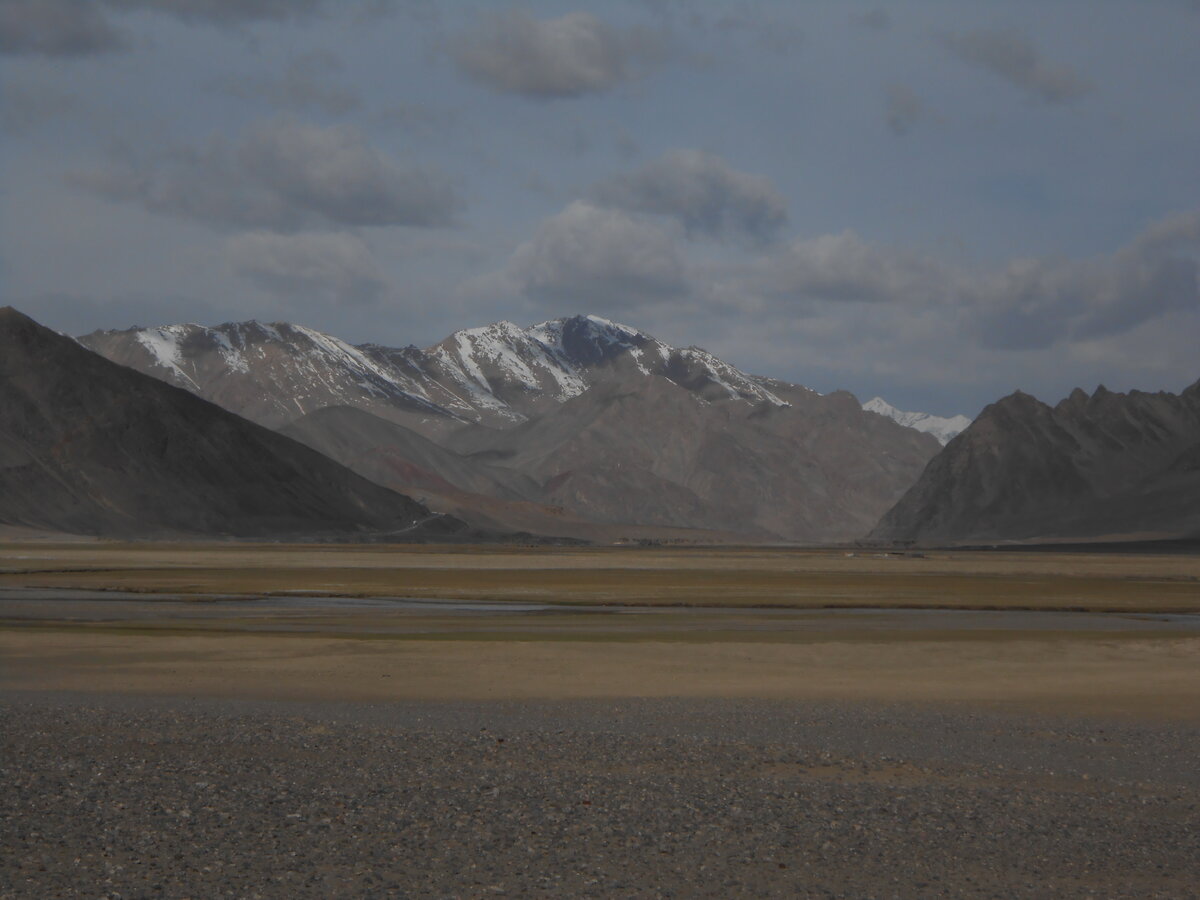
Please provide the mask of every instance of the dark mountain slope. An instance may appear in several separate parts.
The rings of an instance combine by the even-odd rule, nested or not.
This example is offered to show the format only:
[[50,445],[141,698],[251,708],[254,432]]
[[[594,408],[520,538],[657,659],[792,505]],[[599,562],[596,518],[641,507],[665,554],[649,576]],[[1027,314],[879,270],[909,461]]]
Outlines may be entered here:
[[156,379],[114,364],[10,308],[0,309],[0,523],[77,533],[124,536],[170,534],[263,536],[405,532],[411,534],[420,523],[434,530],[462,525],[433,519],[421,504],[365,480],[309,448]]
[[1200,381],[1178,395],[1167,393],[1113,393],[1101,387],[1091,397],[1079,389],[1053,408],[1019,391],[991,405],[932,461],[912,489],[882,519],[869,537],[883,541],[961,542],[1114,536],[1179,537],[1200,535]]

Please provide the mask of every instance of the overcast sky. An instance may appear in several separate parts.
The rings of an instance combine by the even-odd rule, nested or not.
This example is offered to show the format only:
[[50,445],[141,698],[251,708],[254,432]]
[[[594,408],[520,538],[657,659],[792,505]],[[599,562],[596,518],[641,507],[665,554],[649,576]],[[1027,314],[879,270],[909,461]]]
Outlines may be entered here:
[[1018,387],[1053,403],[1074,386],[1178,390],[1200,377],[1200,3],[1194,0],[995,0],[991,2],[625,2],[492,4],[372,0],[0,0],[0,299],[67,333],[184,321],[285,320],[308,324],[355,342],[431,345],[455,329],[507,319],[523,325],[585,311],[637,326],[675,345],[700,345],[745,370],[942,414],[970,413]]

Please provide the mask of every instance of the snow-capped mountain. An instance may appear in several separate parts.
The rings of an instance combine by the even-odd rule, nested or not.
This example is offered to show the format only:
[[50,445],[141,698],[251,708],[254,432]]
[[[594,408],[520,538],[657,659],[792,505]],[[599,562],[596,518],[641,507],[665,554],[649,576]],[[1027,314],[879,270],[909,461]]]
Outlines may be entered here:
[[696,530],[755,539],[806,541],[845,540],[864,534],[914,481],[939,446],[935,438],[863,410],[855,397],[842,391],[823,395],[798,385],[749,374],[696,347],[676,348],[632,327],[595,316],[573,316],[522,328],[508,321],[457,332],[430,348],[353,345],[311,329],[288,324],[232,323],[210,328],[193,325],[97,332],[79,339],[87,347],[285,433],[384,486],[414,496],[435,510],[500,529],[580,536],[597,532],[625,536],[625,529]]
[[969,426],[972,420],[964,415],[958,415],[951,417],[942,417],[926,413],[901,411],[878,396],[862,405],[864,410],[885,416],[902,425],[934,436],[943,446]]
[[458,331],[431,348],[393,348],[370,344],[355,346],[313,329],[285,323],[229,323],[211,328],[193,324],[97,332],[80,338],[81,343],[103,355],[194,392],[267,426],[278,427],[324,407],[352,406],[432,435],[468,422],[508,428],[580,394],[597,383],[629,378],[665,377],[709,403],[727,400],[787,405],[762,379],[747,375],[699,348],[676,349],[638,330],[592,315],[550,320],[524,329],[506,321]]
[[444,406],[456,398],[403,367],[379,362],[352,345],[313,329],[285,323],[265,324],[251,321],[210,327],[191,324],[97,332],[78,339],[85,346],[113,360],[182,387],[261,424],[274,428],[314,410],[335,405],[350,405],[403,420],[454,419],[456,415]]

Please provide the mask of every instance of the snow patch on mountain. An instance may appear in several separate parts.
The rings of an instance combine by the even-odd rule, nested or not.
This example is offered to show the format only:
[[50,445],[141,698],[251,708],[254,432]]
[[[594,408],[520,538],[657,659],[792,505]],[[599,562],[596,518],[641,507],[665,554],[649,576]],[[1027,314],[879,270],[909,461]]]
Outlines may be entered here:
[[151,355],[159,366],[170,371],[180,380],[185,382],[194,389],[198,389],[196,383],[181,367],[183,356],[180,345],[181,338],[185,336],[189,329],[200,328],[194,325],[172,325],[141,330],[137,334],[137,340]]
[[904,426],[930,434],[936,438],[943,446],[968,427],[972,421],[969,417],[958,415],[951,417],[942,417],[926,413],[901,411],[878,396],[861,405],[864,410],[885,416]]
[[[633,378],[664,378],[684,387],[704,401],[788,406],[769,379],[750,376],[696,346],[678,350],[633,327],[598,316],[584,315],[549,320],[524,328],[507,321],[458,331],[433,347],[397,349],[370,344],[356,346],[312,328],[286,323],[232,322],[217,326],[180,325],[99,333],[80,339],[84,344],[122,358],[121,346],[141,345],[151,356],[137,365],[273,427],[326,406],[348,404],[407,423],[413,415],[422,417],[418,425],[441,422],[446,428],[472,422],[505,429],[584,393],[594,385]],[[797,388],[780,382],[778,390]]]
[[765,402],[776,406],[785,407],[790,405],[749,376],[706,351],[695,347],[691,347],[678,352],[681,356],[701,366],[710,380],[727,391],[731,399],[739,399],[757,402]]

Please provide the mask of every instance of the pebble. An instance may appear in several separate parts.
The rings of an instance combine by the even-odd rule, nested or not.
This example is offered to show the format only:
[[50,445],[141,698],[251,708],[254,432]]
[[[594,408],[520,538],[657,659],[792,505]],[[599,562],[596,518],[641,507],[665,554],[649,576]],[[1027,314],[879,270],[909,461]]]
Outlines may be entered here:
[[1194,897],[1200,874],[1200,776],[1194,763],[1197,729],[1181,725],[1046,721],[965,712],[768,702],[681,700],[515,704],[320,705],[13,693],[0,695],[0,898],[285,897],[1101,897]]

